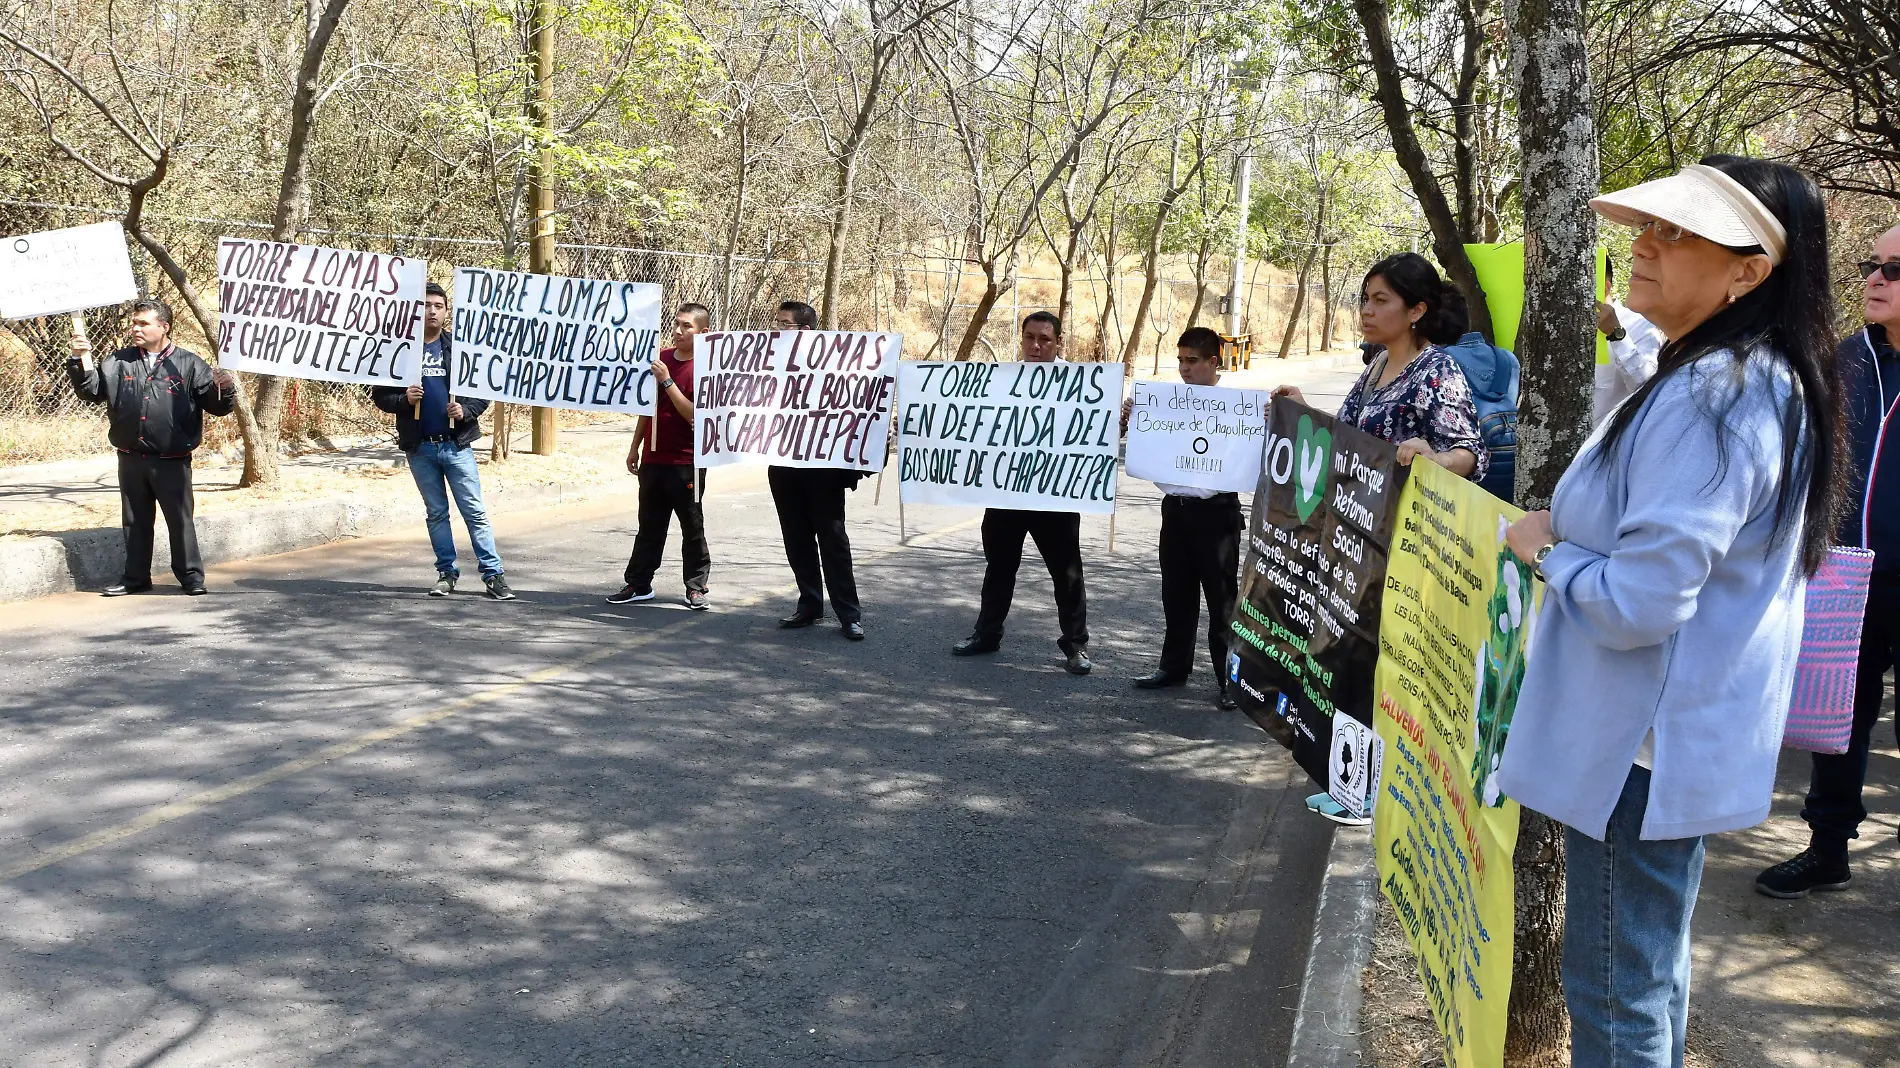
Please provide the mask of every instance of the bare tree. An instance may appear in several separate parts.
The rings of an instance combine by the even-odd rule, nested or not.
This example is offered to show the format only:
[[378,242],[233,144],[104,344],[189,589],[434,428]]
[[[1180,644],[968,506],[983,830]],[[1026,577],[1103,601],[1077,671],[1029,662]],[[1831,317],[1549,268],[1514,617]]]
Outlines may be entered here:
[[[1457,212],[1446,196],[1413,121],[1413,108],[1404,91],[1404,72],[1393,43],[1387,0],[1353,0],[1353,6],[1364,31],[1378,99],[1396,159],[1409,181],[1430,227],[1436,258],[1465,296],[1474,326],[1489,339],[1492,335],[1490,309],[1464,245],[1482,237],[1467,225],[1478,222],[1475,157],[1468,136],[1456,139],[1454,178],[1459,204]],[[1481,68],[1478,54],[1484,45],[1481,23],[1485,0],[1458,0],[1462,47],[1456,93],[1452,94],[1451,105],[1458,129],[1465,130],[1476,108],[1477,75]]]

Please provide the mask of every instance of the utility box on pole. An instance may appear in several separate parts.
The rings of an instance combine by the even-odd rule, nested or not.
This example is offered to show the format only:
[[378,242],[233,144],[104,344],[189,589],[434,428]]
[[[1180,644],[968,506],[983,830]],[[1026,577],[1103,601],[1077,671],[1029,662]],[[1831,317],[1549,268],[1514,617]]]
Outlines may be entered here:
[[[530,44],[535,83],[532,118],[537,133],[543,139],[534,156],[529,178],[530,232],[530,271],[539,274],[554,274],[554,252],[552,150],[546,140],[552,133],[552,76],[554,44],[550,0],[533,0]],[[556,409],[536,406],[532,411],[532,433],[531,452],[536,455],[554,455],[557,450],[558,427]]]

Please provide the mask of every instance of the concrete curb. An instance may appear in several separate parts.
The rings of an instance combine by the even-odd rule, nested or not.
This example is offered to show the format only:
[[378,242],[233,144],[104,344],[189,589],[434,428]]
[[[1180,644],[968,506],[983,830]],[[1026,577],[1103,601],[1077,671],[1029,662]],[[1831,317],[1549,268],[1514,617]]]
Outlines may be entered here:
[[[402,529],[423,529],[422,501],[414,495],[375,496],[349,492],[332,498],[266,505],[197,517],[196,525],[201,554],[208,566]],[[117,527],[85,529],[33,537],[0,537],[0,602],[21,601],[57,593],[103,588],[120,579],[123,562],[122,532]],[[615,483],[549,483],[487,487],[483,499],[491,514],[572,503],[612,489]],[[164,576],[171,568],[168,541],[162,517],[156,522],[153,575]]]
[[1329,853],[1327,871],[1323,881],[1289,1055],[1288,1068],[1355,1068],[1362,1063],[1361,1042],[1362,975],[1370,960],[1377,879],[1369,828],[1337,828]]

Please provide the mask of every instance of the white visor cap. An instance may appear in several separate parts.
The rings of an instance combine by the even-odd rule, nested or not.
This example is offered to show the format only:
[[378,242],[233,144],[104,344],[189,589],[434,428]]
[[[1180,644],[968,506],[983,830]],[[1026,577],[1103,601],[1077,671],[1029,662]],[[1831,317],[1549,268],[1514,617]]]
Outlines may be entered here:
[[1785,227],[1753,194],[1727,174],[1712,167],[1694,163],[1674,175],[1595,197],[1589,205],[1607,220],[1634,227],[1647,218],[1663,219],[1717,244],[1735,248],[1761,246],[1773,265],[1780,265],[1785,257],[1787,242]]

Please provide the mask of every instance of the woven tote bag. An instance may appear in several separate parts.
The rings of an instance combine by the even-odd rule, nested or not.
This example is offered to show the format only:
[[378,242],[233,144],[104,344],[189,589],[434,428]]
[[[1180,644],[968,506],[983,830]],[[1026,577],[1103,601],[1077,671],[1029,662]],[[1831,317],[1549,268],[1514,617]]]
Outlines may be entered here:
[[1795,672],[1795,678],[1782,746],[1837,756],[1847,751],[1851,732],[1859,647],[1874,553],[1862,548],[1834,547],[1807,586],[1804,627]]

